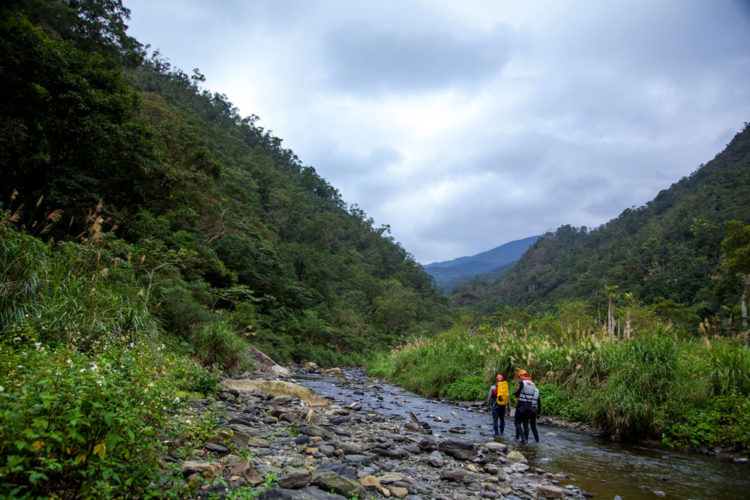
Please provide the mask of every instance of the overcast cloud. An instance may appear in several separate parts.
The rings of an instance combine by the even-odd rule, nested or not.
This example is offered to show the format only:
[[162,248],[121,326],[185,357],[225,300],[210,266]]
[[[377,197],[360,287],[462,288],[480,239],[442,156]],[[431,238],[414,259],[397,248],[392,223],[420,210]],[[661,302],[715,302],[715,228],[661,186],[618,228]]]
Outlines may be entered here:
[[596,227],[632,206],[640,206],[722,150],[750,118],[750,10],[747,0],[719,0],[459,1],[235,0],[123,0],[132,13],[129,33],[189,74],[196,67],[207,77],[205,88],[226,94],[244,116],[254,114],[308,165],[340,191],[348,205],[358,204],[379,225],[390,224],[394,238],[422,264],[479,253],[504,243],[553,230],[563,224]]

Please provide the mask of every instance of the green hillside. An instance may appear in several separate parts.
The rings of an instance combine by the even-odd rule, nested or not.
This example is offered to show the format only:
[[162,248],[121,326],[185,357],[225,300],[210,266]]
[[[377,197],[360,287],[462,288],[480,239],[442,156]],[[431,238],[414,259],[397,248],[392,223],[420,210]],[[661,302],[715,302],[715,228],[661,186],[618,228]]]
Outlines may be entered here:
[[696,329],[699,320],[709,319],[710,324],[720,327],[738,327],[743,286],[741,274],[728,272],[723,264],[722,240],[728,235],[728,222],[734,220],[746,225],[750,223],[750,126],[746,126],[719,155],[692,174],[660,192],[656,198],[640,208],[626,210],[618,217],[596,229],[578,228],[566,225],[538,240],[521,258],[514,267],[496,280],[477,279],[456,289],[452,299],[457,303],[493,312],[500,305],[547,312],[557,303],[574,300],[585,300],[606,310],[609,294],[621,301],[632,300],[654,305],[673,320],[686,322]]
[[4,88],[0,111],[0,164],[3,205],[15,214],[21,228],[46,241],[80,241],[87,238],[103,252],[132,266],[148,295],[148,307],[168,333],[193,344],[204,329],[236,332],[280,360],[314,360],[325,363],[353,361],[367,348],[384,347],[414,332],[431,332],[445,322],[446,304],[420,266],[389,234],[387,227],[377,227],[356,205],[348,206],[334,187],[282,145],[282,141],[257,125],[258,116],[241,117],[227,97],[202,88],[203,77],[197,70],[190,76],[155,55],[147,58],[143,46],[125,33],[126,9],[118,2],[63,2],[39,0],[7,3],[2,8],[1,35]]

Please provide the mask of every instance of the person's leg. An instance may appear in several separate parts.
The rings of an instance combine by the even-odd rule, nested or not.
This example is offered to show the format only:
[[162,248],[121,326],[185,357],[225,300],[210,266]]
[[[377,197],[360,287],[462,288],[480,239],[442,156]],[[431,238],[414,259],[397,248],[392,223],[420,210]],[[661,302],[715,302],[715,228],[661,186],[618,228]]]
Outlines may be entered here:
[[495,405],[492,410],[493,426],[493,430],[495,435],[498,435],[499,428],[498,427],[498,422],[499,414],[498,410],[499,406]]
[[498,406],[499,426],[499,431],[502,435],[504,433],[505,423],[505,417],[506,407],[504,406]]
[[[536,411],[532,411],[529,418],[529,421],[534,438],[536,442],[539,442],[539,437],[536,425]],[[527,435],[527,440],[528,438],[528,433]]]
[[514,421],[515,431],[515,438],[518,439],[523,435],[522,422],[523,416],[523,412],[521,408],[517,407],[516,408]]

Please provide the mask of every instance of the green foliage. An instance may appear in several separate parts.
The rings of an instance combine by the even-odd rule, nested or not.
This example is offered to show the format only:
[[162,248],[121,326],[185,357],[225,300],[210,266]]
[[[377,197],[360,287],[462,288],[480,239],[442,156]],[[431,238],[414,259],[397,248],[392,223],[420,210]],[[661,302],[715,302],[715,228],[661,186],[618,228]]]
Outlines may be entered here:
[[482,376],[470,375],[458,379],[445,385],[441,395],[455,400],[470,401],[480,401],[486,397],[488,392],[488,385]]
[[546,414],[554,415],[568,421],[575,421],[586,422],[591,420],[584,402],[584,398],[570,396],[566,390],[553,384],[545,384],[538,387],[540,393],[540,397],[543,402],[543,412]]

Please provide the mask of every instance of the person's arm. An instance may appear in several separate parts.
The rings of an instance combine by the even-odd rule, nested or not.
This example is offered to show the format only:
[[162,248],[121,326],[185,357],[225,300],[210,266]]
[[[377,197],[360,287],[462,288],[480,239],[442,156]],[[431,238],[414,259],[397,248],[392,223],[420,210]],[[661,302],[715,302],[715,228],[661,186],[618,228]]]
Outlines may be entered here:
[[490,406],[492,405],[494,397],[494,394],[496,386],[494,385],[490,388],[489,393],[487,399],[487,405]]
[[522,389],[522,384],[518,383],[520,384],[517,384],[516,389],[514,393],[514,395],[517,399],[519,397]]

